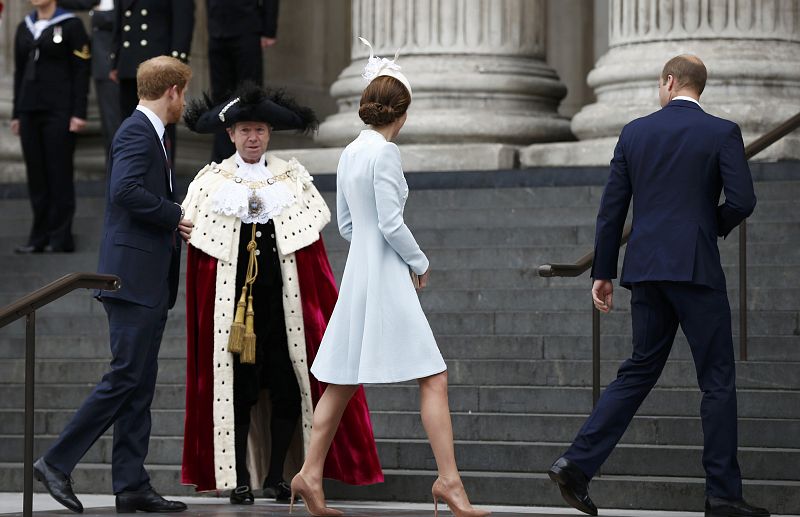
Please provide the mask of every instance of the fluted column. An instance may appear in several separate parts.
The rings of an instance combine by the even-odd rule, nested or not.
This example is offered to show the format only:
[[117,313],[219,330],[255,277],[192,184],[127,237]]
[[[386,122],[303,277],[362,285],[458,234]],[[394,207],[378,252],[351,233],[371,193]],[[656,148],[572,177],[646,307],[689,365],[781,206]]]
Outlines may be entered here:
[[347,144],[363,126],[357,116],[358,103],[365,84],[360,75],[370,51],[358,42],[357,35],[372,41],[376,55],[391,58],[399,47],[401,56],[398,62],[412,83],[413,97],[408,120],[399,140],[406,143],[465,143],[470,142],[515,143],[562,140],[570,137],[568,122],[557,115],[558,101],[565,96],[565,88],[552,68],[545,63],[545,0],[352,0],[352,61],[331,88],[331,94],[337,100],[339,112],[322,123],[317,139],[320,144],[333,146]]
[[616,137],[625,122],[658,109],[657,80],[663,65],[669,58],[682,53],[695,54],[706,62],[709,78],[700,102],[708,112],[739,122],[747,139],[759,135],[800,110],[800,2],[791,0],[610,0],[610,50],[598,60],[587,81],[596,93],[598,102],[584,107],[572,120],[572,130],[580,140]]
[[14,38],[17,26],[31,6],[28,2],[6,1],[0,25],[0,183],[19,181],[25,178],[25,170],[19,138],[11,133],[9,127],[13,106]]

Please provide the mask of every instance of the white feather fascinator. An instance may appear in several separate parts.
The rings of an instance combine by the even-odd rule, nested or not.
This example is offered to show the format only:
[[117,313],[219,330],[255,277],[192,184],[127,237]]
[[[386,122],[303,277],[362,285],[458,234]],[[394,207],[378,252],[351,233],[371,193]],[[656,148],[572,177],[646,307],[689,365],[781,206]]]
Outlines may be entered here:
[[362,76],[368,84],[377,77],[382,76],[389,76],[394,78],[401,82],[406,88],[411,96],[412,94],[410,83],[406,77],[401,71],[401,66],[395,63],[399,56],[399,48],[395,54],[394,59],[380,58],[374,55],[373,47],[369,41],[362,37],[358,37],[361,42],[370,48],[370,56],[362,74]]

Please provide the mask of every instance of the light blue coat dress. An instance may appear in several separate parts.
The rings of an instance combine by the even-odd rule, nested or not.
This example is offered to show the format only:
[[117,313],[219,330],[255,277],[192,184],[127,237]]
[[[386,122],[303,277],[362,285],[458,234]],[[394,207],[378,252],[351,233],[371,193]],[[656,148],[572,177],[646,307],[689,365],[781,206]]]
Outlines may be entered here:
[[411,280],[409,268],[420,275],[428,269],[429,263],[403,219],[403,211],[409,190],[403,174],[398,147],[373,130],[364,130],[343,152],[337,168],[337,215],[340,234],[351,243],[338,299],[311,371],[321,381],[334,384],[391,383],[424,377],[445,371],[446,367]]

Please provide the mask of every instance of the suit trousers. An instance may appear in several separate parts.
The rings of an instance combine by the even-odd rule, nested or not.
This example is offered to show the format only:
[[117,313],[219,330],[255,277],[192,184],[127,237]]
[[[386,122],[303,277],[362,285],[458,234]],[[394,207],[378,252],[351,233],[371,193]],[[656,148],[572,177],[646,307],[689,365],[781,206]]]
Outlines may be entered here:
[[[250,33],[228,38],[219,38],[209,37],[208,50],[211,90],[214,101],[218,103],[229,97],[245,81],[251,81],[258,85],[263,85],[263,58],[259,33]],[[235,148],[224,129],[215,133],[211,160],[218,163],[235,153]]]
[[702,462],[706,473],[706,495],[728,499],[742,499],[741,474],[737,459],[737,404],[735,384],[735,366],[731,328],[731,314],[726,292],[695,284],[670,282],[645,282],[632,284],[631,303],[633,354],[621,366],[615,379],[604,391],[596,407],[579,432],[573,443],[564,456],[573,462],[590,478],[597,472],[621,438],[641,404],[657,382],[670,353],[679,324],[689,343],[695,364],[698,383],[703,394],[700,409],[704,439]]
[[148,452],[151,423],[150,407],[155,391],[158,367],[157,360],[168,311],[168,291],[164,290],[163,299],[152,308],[117,299],[103,298],[103,304],[108,317],[112,358],[110,371],[106,373],[44,456],[46,462],[65,474],[70,474],[80,460],[94,443],[113,424],[112,483],[114,494],[149,488],[149,477],[144,467],[144,462]]
[[75,135],[69,131],[70,116],[69,112],[59,112],[41,111],[20,113],[20,135],[27,175],[28,190],[33,212],[33,223],[27,244],[40,248],[49,245],[58,250],[71,251],[75,248],[71,228],[75,210],[74,165]]

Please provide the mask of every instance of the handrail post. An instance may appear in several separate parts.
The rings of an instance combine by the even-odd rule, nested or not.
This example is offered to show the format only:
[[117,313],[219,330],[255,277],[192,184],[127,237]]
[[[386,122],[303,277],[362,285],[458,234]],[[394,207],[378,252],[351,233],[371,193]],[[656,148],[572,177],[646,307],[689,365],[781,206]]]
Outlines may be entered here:
[[746,227],[747,223],[746,219],[739,225],[739,317],[740,329],[739,333],[740,347],[740,360],[745,362],[748,358],[748,324],[747,295],[747,232]]
[[24,451],[24,482],[23,505],[23,516],[28,517],[32,516],[33,496],[33,460],[34,438],[34,415],[35,351],[35,310],[26,315],[26,342],[25,365],[25,418]]
[[593,408],[596,406],[600,396],[600,311],[592,304],[592,340],[593,374]]

